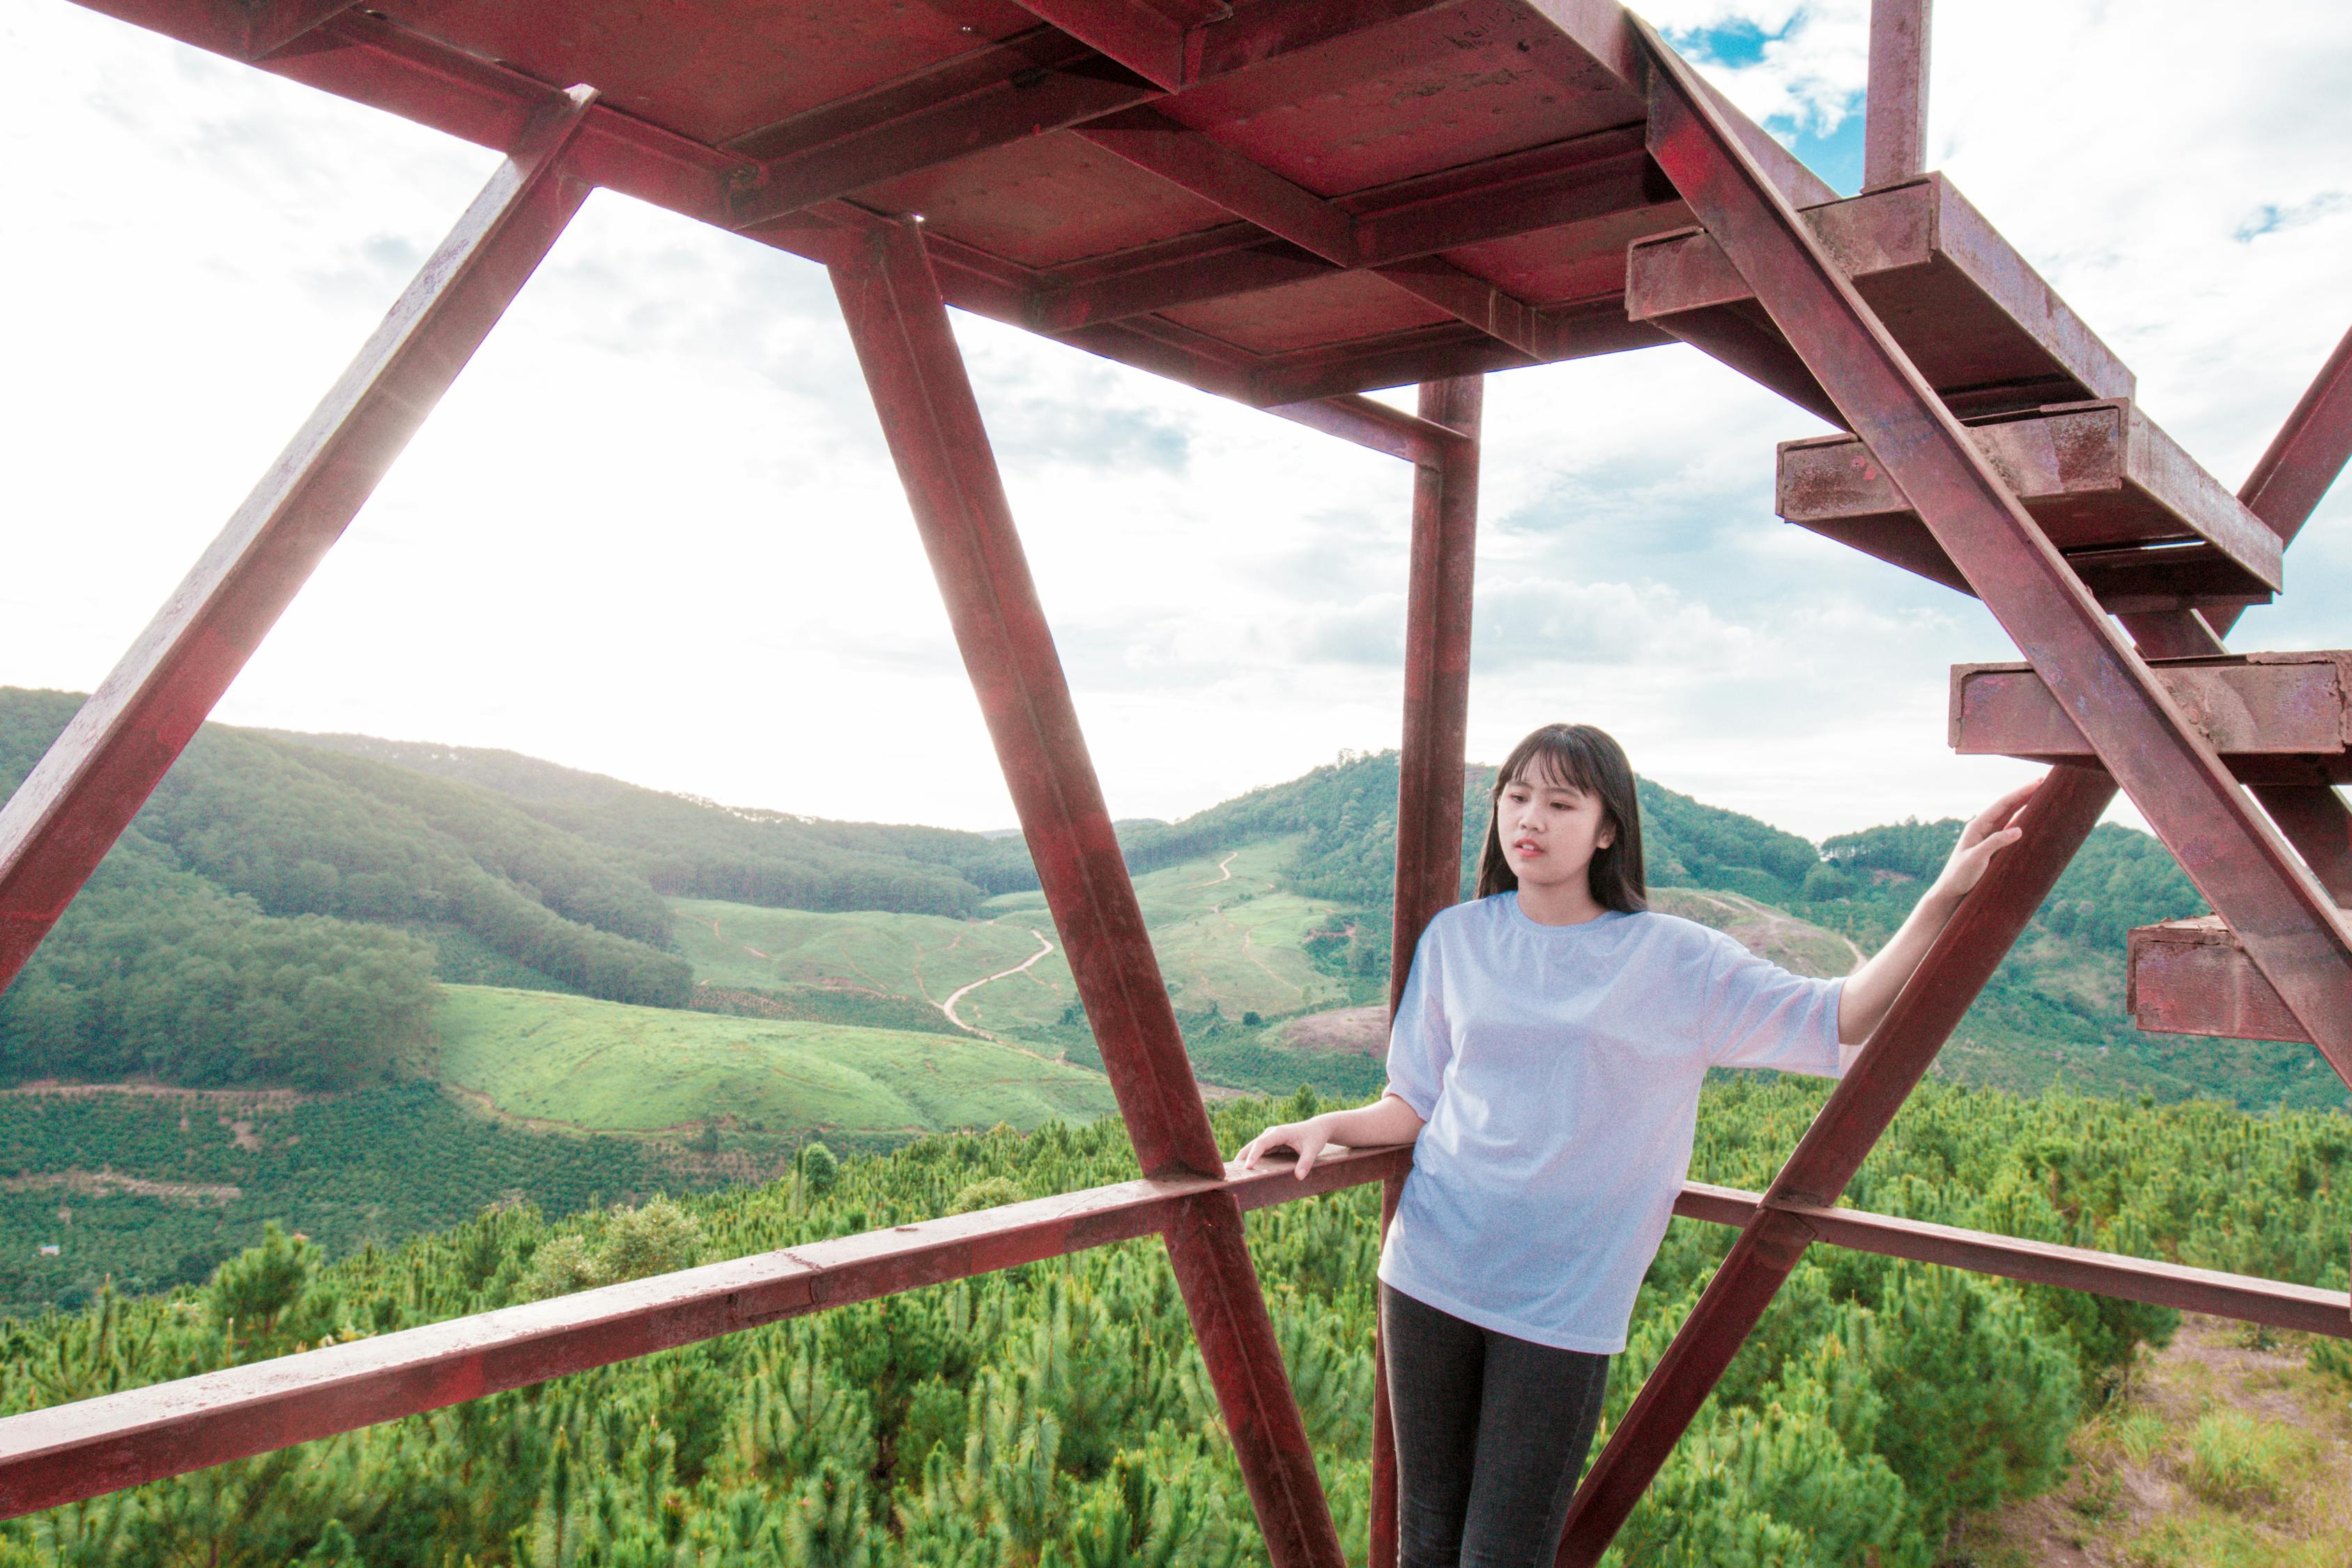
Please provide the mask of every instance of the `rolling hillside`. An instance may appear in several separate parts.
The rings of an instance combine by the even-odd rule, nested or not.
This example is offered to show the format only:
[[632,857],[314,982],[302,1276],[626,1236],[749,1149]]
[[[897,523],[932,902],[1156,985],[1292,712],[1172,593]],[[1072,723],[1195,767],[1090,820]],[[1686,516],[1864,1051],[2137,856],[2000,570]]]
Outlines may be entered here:
[[575,1131],[666,1133],[684,1140],[709,1127],[716,1148],[791,1143],[809,1132],[894,1137],[1004,1123],[1026,1131],[1049,1120],[1090,1121],[1115,1109],[1108,1081],[1097,1073],[991,1041],[801,1022],[740,1018],[632,1006],[539,992],[456,986],[446,988],[439,1016],[438,1077],[517,1121]]

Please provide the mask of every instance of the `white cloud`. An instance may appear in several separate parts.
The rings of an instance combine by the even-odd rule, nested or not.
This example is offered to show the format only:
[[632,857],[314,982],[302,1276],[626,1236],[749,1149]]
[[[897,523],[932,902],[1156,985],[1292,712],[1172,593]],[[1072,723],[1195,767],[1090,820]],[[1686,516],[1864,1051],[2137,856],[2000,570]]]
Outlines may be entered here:
[[[996,826],[1011,811],[822,271],[621,197],[597,195],[223,705],[225,720],[511,746],[670,788],[821,814]],[[11,218],[9,374],[0,384],[0,683],[87,688],[102,675],[342,365],[491,166],[483,152],[49,0],[30,0],[0,19],[0,206]],[[1668,349],[1491,378],[1472,751],[1492,758],[1534,723],[1568,715],[1611,724],[1660,781],[1815,836],[1887,817],[1962,810],[2025,770],[1943,749],[1946,668],[2009,651],[1976,605],[1780,523],[1771,514],[1772,442],[1817,430],[1814,421],[1686,350]],[[1114,810],[1170,816],[1396,735],[1410,473],[1389,459],[982,321],[957,323]],[[2318,5],[2245,9],[2216,30],[2204,6],[1981,0],[1938,12],[1932,140],[1950,174],[2139,372],[2148,408],[2229,483],[2242,474],[2352,314],[2346,173],[2352,12]],[[1674,30],[1743,27],[1753,63],[1710,67],[1749,111],[1831,130],[1862,85],[1866,6],[1670,0],[1645,12]],[[2331,645],[2352,559],[2337,500],[2291,557],[2291,597],[2247,623],[2246,646]]]

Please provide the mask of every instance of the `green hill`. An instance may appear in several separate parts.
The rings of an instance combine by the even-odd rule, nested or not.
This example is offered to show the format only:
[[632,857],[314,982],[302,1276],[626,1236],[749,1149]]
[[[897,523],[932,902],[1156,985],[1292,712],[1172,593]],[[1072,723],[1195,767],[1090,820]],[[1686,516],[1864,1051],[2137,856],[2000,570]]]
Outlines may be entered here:
[[437,1075],[446,1082],[478,1095],[500,1113],[528,1122],[603,1131],[690,1133],[706,1125],[725,1127],[727,1146],[808,1132],[905,1135],[1004,1122],[1024,1130],[1052,1119],[1087,1121],[1116,1109],[1108,1082],[1097,1073],[991,1041],[803,1022],[731,1017],[631,1006],[540,992],[457,986],[446,988],[438,1019]]

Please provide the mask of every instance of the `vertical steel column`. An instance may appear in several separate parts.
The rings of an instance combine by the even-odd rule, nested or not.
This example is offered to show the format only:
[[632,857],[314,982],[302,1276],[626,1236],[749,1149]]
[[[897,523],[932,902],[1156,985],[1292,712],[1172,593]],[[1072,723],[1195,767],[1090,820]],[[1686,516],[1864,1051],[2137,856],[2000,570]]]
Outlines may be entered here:
[[1443,454],[1437,465],[1415,468],[1407,613],[1404,689],[1392,927],[1391,1004],[1393,1012],[1422,931],[1435,914],[1458,900],[1479,467],[1478,436],[1483,409],[1484,376],[1469,375],[1426,384],[1420,390],[1420,416],[1462,432],[1466,438]]
[[[1223,1175],[1223,1164],[1186,1054],[919,230],[911,225],[885,225],[860,239],[856,254],[832,266],[833,281],[871,392],[1124,1118],[1146,1176]],[[1192,1198],[1163,1235],[1276,1568],[1339,1568],[1343,1557],[1244,1237],[1238,1203],[1222,1189]]]
[[[1407,616],[1404,692],[1392,920],[1391,1006],[1393,1016],[1420,936],[1432,918],[1458,899],[1475,563],[1483,376],[1469,374],[1421,385],[1419,418],[1460,433],[1463,437],[1415,468]],[[1397,1477],[1382,1344],[1376,1326],[1373,1444],[1368,1559],[1370,1568],[1395,1568]],[[1381,1227],[1383,1241],[1402,1188],[1400,1177],[1383,1183]]]
[[2048,774],[2022,817],[2023,837],[1996,860],[1931,949],[1857,1061],[1820,1112],[1608,1442],[1574,1499],[1557,1559],[1559,1568],[1591,1568],[1601,1557],[1814,1236],[1806,1224],[1775,1208],[1784,1204],[1832,1206],[2038,908],[2116,794],[2114,782],[2095,770],[2061,767]]
[[589,187],[563,173],[563,153],[596,95],[584,86],[555,98],[538,116],[330,393],[159,613],[0,811],[0,989],[12,981],[184,748],[199,726],[576,213]]
[[1865,108],[1864,185],[1868,188],[1900,183],[1923,174],[1926,161],[1932,0],[1872,0]]

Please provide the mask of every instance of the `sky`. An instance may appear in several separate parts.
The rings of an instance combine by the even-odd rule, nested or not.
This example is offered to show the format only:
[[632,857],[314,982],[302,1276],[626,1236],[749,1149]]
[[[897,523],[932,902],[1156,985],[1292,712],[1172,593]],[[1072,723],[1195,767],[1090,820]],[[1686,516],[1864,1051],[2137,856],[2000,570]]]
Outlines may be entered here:
[[[215,712],[226,722],[506,747],[668,790],[822,816],[1000,828],[1013,817],[822,269],[611,193],[597,193]],[[9,0],[0,10],[0,263],[13,305],[0,331],[0,685],[86,690],[101,679],[310,411],[493,167],[491,153],[54,0]],[[2015,655],[1975,603],[1780,523],[1772,514],[1773,444],[1824,427],[1694,351],[1676,346],[1489,378],[1469,751],[1490,762],[1535,724],[1570,718],[1610,728],[1649,778],[1815,838],[1880,821],[1967,813],[2033,770],[2002,759],[1955,759],[1944,743],[1948,666]],[[955,321],[1113,815],[1174,817],[1398,737],[1410,469],[1390,458],[976,318]],[[1941,7],[1934,34],[1929,156],[2138,374],[2142,406],[2229,486],[2238,484],[2352,315],[2352,8],[2316,1],[2236,8],[2220,27],[2208,0],[1971,0]],[[1731,95],[1844,191],[1859,184],[1866,0],[1661,0],[1646,12]],[[2352,500],[2339,492],[2294,548],[2281,605],[2248,615],[2233,642],[2246,648],[2340,646],[2328,609],[2352,590]]]

